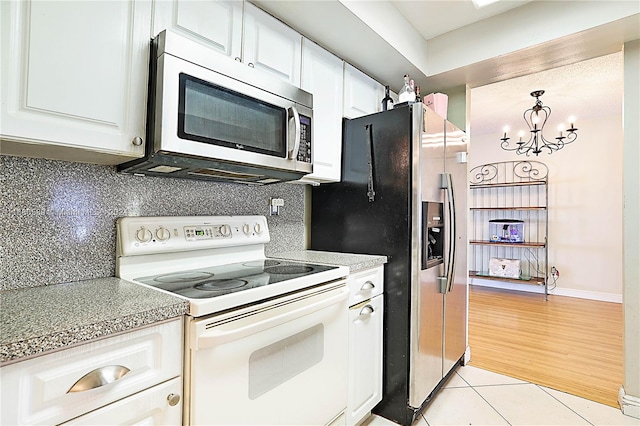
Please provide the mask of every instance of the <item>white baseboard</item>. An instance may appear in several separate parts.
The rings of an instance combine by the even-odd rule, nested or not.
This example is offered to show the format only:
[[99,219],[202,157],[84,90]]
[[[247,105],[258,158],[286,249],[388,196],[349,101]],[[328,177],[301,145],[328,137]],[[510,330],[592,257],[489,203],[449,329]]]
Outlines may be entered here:
[[640,397],[630,395],[626,393],[622,385],[619,390],[618,399],[619,404],[623,413],[628,416],[640,419]]
[[469,346],[467,346],[464,353],[463,364],[466,366],[470,362],[471,358],[471,347]]
[[[609,293],[597,292],[576,289],[560,288],[556,287],[555,289],[549,291],[549,294],[585,299],[617,303],[622,303],[622,295]],[[521,291],[535,293],[544,294],[544,287],[535,285],[504,282],[489,280],[474,277],[469,280],[471,285]]]
[[589,291],[573,289],[557,288],[549,292],[549,294],[594,300],[608,302],[618,303],[622,303],[622,294],[617,294],[598,292]]

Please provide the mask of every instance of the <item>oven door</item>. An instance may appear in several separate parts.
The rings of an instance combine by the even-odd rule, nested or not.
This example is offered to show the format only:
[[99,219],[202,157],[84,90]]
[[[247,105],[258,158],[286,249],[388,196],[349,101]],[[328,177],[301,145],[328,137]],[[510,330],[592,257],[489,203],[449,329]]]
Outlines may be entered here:
[[185,424],[232,425],[325,425],[345,411],[347,400],[348,324],[348,289],[343,281],[292,295],[238,311],[200,320],[195,318],[188,327],[188,342],[185,379],[186,401]]
[[153,146],[155,152],[170,153],[285,170],[310,173],[312,169],[310,149],[311,139],[311,110],[297,103],[231,77],[168,54],[162,54],[157,60],[157,75],[154,100],[155,108]]

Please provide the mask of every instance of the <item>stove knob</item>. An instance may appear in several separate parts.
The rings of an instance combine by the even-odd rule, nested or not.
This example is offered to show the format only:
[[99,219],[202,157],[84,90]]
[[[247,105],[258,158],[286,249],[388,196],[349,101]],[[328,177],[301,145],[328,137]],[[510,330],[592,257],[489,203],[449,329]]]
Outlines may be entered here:
[[242,228],[243,232],[247,235],[251,234],[250,233],[250,225],[246,223],[245,223]]
[[256,223],[254,227],[254,230],[256,234],[260,234],[262,233],[262,229],[260,223]]
[[145,243],[145,242],[149,242],[152,238],[153,236],[151,232],[146,227],[142,227],[136,231],[135,236],[138,241]]
[[170,231],[164,227],[161,226],[156,230],[155,235],[156,233],[156,238],[161,241],[165,241],[169,239],[171,236]]
[[230,226],[228,225],[222,225],[220,228],[220,232],[223,237],[227,237],[230,236],[232,231]]

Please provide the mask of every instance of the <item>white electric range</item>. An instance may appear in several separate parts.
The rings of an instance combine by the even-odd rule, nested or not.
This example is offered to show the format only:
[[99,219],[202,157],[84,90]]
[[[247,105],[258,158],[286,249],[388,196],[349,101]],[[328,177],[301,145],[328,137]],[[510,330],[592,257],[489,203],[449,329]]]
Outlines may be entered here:
[[347,268],[265,258],[264,249],[270,238],[265,216],[194,216],[190,217],[124,217],[117,221],[117,275],[123,279],[189,300],[189,311],[185,327],[185,379],[184,424],[330,424],[346,409],[346,392],[348,333],[348,291],[346,284]]

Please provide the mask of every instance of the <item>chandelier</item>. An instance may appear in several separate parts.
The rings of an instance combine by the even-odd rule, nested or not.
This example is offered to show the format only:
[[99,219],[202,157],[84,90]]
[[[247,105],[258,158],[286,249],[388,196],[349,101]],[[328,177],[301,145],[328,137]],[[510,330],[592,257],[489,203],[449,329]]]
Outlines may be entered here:
[[542,102],[539,98],[546,92],[543,90],[538,90],[530,93],[531,96],[537,98],[534,106],[524,112],[523,117],[530,130],[529,140],[523,141],[524,132],[519,132],[519,140],[514,146],[510,146],[509,139],[507,135],[508,127],[504,129],[504,137],[500,139],[502,149],[509,151],[514,151],[518,154],[525,154],[528,156],[532,153],[538,156],[545,148],[550,154],[561,149],[566,145],[577,139],[577,130],[574,126],[572,117],[569,119],[571,123],[564,136],[562,128],[565,126],[560,125],[559,129],[559,136],[555,138],[555,142],[550,141],[545,138],[543,134],[543,130],[546,123],[551,114],[551,108],[548,106],[543,106]]

